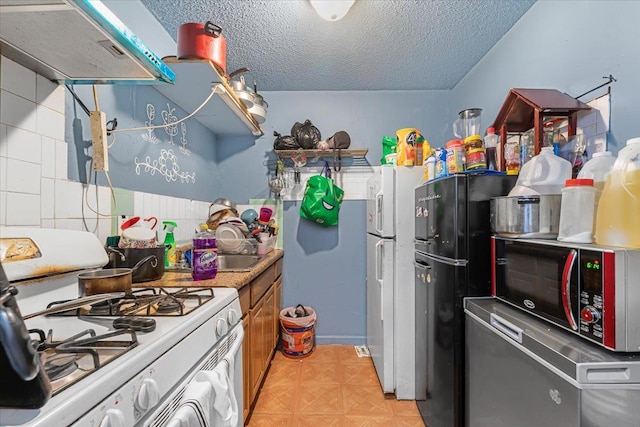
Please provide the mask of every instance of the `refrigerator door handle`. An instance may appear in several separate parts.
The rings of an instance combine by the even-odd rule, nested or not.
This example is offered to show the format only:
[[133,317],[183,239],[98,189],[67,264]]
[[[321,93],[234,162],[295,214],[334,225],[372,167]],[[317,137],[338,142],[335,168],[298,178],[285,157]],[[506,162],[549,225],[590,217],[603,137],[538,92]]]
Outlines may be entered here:
[[491,326],[492,326],[520,344],[522,344],[522,338],[523,330],[512,323],[499,316],[494,313],[490,313],[490,322]]
[[375,248],[376,259],[375,278],[378,283],[380,287],[380,320],[383,321],[384,290],[383,282],[382,278],[383,274],[383,260],[384,242],[385,241],[381,240],[376,243]]
[[565,315],[569,323],[570,327],[574,330],[578,329],[576,322],[574,318],[571,303],[570,287],[571,275],[575,261],[577,257],[577,251],[573,248],[567,257],[562,276],[562,301]]
[[384,205],[383,192],[381,191],[376,194],[376,224],[375,226],[378,233],[382,235],[384,221],[383,214],[383,203]]

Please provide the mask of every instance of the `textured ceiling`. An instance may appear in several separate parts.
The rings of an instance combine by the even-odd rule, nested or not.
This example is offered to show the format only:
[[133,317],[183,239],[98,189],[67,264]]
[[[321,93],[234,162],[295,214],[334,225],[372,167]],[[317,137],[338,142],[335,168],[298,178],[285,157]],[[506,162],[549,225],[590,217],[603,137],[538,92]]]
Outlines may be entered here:
[[227,41],[227,72],[246,66],[250,71],[245,77],[248,82],[258,81],[258,90],[273,91],[334,90],[422,90],[451,89],[531,7],[535,0],[357,0],[345,18],[336,22],[323,21],[307,0],[141,0],[174,39],[181,23],[211,21],[221,26]]

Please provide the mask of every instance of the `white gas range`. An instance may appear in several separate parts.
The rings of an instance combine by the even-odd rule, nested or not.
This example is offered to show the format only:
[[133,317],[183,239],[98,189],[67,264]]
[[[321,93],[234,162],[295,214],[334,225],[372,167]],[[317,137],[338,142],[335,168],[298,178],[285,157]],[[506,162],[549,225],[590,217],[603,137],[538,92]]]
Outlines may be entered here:
[[[225,361],[233,387],[229,388],[240,409],[230,425],[242,425],[242,347],[243,331],[237,290],[230,288],[148,288],[134,291],[132,296],[104,301],[94,306],[52,315],[43,315],[24,320],[32,339],[41,342],[38,354],[52,386],[52,397],[40,409],[16,409],[0,407],[0,425],[5,426],[163,426],[168,424],[180,408],[183,396],[194,376],[201,370],[213,371]],[[15,298],[23,316],[45,309],[50,303],[78,299],[77,271],[43,279],[11,282],[19,290]],[[139,301],[152,304],[151,312],[145,309],[134,311],[135,317],[122,316]],[[121,322],[124,326],[114,327],[114,320]]]

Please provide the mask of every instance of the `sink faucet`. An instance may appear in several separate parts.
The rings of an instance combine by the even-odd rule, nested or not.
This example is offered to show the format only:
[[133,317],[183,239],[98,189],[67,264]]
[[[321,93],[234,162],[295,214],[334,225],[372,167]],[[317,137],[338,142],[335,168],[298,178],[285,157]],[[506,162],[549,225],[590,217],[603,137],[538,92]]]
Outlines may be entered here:
[[110,263],[115,269],[116,265],[116,260],[115,258],[116,254],[120,256],[120,259],[123,263],[126,259],[125,255],[120,251],[112,247],[108,246],[106,249],[107,252],[109,257]]

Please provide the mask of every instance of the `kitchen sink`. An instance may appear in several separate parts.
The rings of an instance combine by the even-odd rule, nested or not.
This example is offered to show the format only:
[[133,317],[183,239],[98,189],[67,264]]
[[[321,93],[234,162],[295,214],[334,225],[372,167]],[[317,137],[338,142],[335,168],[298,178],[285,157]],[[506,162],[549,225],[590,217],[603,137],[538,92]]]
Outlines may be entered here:
[[256,255],[245,255],[223,254],[218,254],[218,271],[248,271],[264,259],[264,256]]

